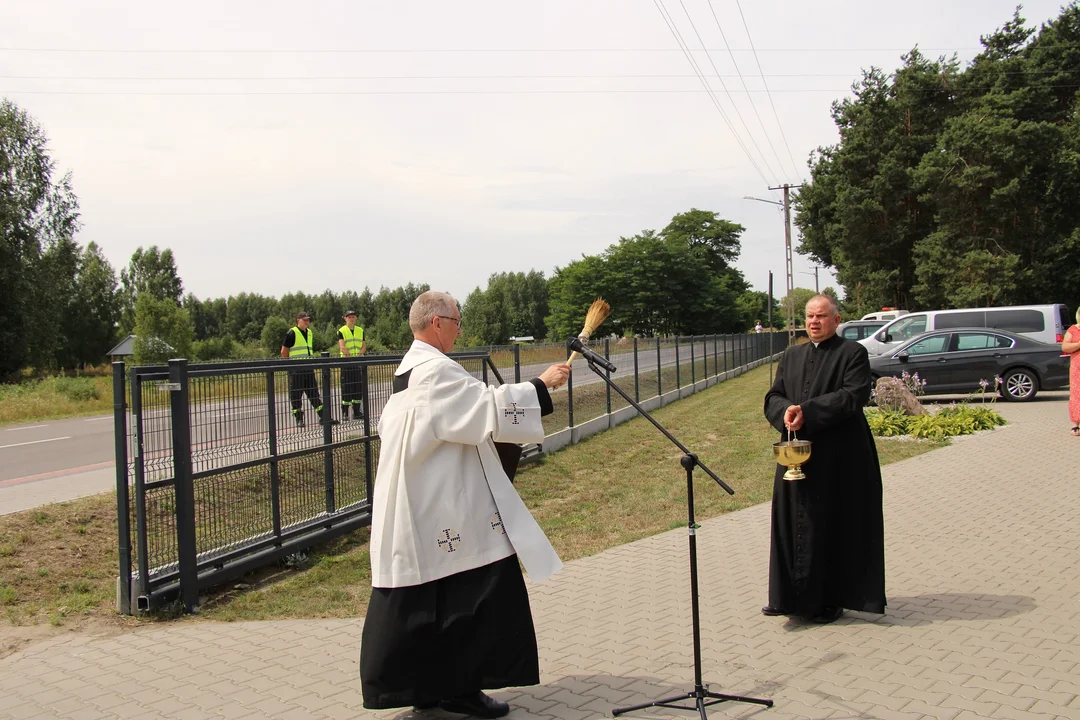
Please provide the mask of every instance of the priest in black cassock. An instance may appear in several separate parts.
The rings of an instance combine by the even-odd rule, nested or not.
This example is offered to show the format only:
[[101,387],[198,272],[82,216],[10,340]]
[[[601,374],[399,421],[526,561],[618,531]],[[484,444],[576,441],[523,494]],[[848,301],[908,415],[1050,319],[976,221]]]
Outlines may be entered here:
[[379,419],[379,463],[373,491],[370,550],[373,589],[363,630],[360,664],[364,708],[429,707],[485,718],[499,718],[510,712],[508,704],[490,697],[482,690],[540,683],[538,653],[528,596],[518,560],[536,583],[562,568],[561,561],[511,484],[523,443],[544,440],[541,416],[553,411],[548,389],[565,384],[571,367],[554,364],[532,381],[489,387],[447,356],[460,333],[461,313],[451,295],[429,290],[413,301],[409,321],[415,340],[395,372],[392,395]]
[[818,294],[806,304],[806,327],[811,342],[789,347],[781,357],[774,384],[765,398],[764,411],[769,422],[788,440],[788,430],[813,443],[810,460],[802,465],[804,480],[783,480],[784,466],[777,465],[774,483],[768,605],[761,609],[765,615],[789,615],[823,623],[835,621],[848,609],[873,613],[885,612],[882,481],[875,443],[863,411],[871,395],[871,377],[867,349],[835,334],[841,319],[834,299]]

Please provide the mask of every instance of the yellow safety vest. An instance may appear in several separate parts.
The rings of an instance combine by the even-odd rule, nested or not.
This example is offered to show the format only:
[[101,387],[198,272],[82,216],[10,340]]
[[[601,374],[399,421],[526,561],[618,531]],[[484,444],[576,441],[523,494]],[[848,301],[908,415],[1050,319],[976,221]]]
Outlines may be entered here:
[[344,340],[347,353],[348,356],[359,356],[364,343],[364,329],[358,326],[354,330],[350,330],[347,325],[343,325],[339,330]]
[[293,359],[313,357],[312,338],[312,332],[310,328],[305,332],[294,326],[292,330],[294,334],[294,343],[289,349],[289,358]]

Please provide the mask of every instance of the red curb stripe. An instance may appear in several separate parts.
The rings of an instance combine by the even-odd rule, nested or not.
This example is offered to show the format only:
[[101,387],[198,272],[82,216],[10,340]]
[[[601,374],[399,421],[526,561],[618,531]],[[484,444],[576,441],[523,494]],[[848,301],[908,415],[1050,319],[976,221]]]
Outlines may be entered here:
[[73,468],[63,469],[35,475],[5,480],[0,480],[0,487],[4,487],[63,476],[77,474],[82,472],[114,466],[114,461],[110,461]]

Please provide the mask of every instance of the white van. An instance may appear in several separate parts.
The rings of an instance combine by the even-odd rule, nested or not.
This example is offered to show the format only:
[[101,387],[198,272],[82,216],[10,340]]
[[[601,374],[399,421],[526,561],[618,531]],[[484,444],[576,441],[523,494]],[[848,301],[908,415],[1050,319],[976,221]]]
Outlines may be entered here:
[[890,321],[904,315],[909,314],[910,311],[893,308],[883,308],[882,311],[875,312],[864,315],[860,320],[877,320]]
[[1061,343],[1066,329],[1072,324],[1069,312],[1063,304],[926,311],[905,314],[890,322],[868,338],[857,341],[865,346],[871,355],[884,354],[914,336],[928,331],[958,327],[989,327],[1014,332],[1045,343]]

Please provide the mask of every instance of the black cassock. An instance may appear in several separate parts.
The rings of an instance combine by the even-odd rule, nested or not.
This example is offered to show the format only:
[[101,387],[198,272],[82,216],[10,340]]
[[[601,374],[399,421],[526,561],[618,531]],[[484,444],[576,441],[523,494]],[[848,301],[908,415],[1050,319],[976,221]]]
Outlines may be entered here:
[[[361,683],[364,708],[375,709],[420,705],[483,690],[540,684],[538,651],[527,591],[516,554],[494,563],[419,585],[393,588],[373,588],[363,631],[360,664]],[[522,453],[519,444],[495,443],[501,463],[512,482]],[[553,407],[547,389],[539,380],[535,381],[543,415],[551,414]],[[394,392],[407,388],[409,373],[394,377]]]
[[829,606],[883,614],[886,603],[884,583],[884,543],[881,473],[874,440],[863,412],[872,388],[867,350],[862,346],[834,335],[816,347],[811,343],[789,347],[781,358],[774,383],[764,401],[766,419],[787,439],[783,413],[791,405],[802,405],[805,425],[797,432],[798,439],[813,441],[810,461],[801,466],[806,479],[787,481],[782,478],[786,468],[778,464],[774,482],[768,605],[794,615],[813,617]]

